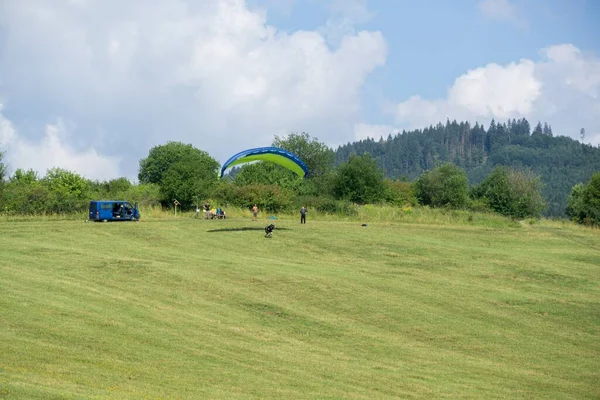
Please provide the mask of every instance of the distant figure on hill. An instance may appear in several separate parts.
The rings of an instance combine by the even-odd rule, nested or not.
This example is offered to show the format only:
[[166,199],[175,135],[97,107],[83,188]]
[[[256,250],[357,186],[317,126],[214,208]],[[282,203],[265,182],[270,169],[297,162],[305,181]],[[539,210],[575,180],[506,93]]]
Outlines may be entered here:
[[255,221],[257,220],[257,216],[259,211],[259,207],[258,209],[257,204],[254,204],[253,208],[252,206],[252,213],[253,215],[252,220]]
[[307,211],[306,207],[303,206],[300,210],[301,218],[300,222],[305,224],[306,222],[306,215]]

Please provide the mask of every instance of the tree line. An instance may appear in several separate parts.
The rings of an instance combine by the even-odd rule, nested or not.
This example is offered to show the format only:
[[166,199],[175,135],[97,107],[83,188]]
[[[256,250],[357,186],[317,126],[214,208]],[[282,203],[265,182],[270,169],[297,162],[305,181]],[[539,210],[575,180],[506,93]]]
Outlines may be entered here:
[[[306,206],[322,212],[349,214],[355,211],[354,204],[381,204],[440,207],[494,212],[516,219],[541,216],[548,209],[548,201],[544,195],[544,183],[540,175],[527,166],[509,166],[500,164],[490,169],[477,184],[473,184],[469,175],[474,169],[441,159],[437,153],[429,153],[433,161],[410,180],[408,173],[392,179],[381,166],[382,156],[360,148],[376,145],[383,149],[386,142],[406,140],[401,135],[378,142],[370,140],[359,142],[344,161],[338,157],[352,145],[344,146],[335,151],[306,133],[292,133],[285,137],[275,136],[272,145],[296,153],[308,165],[309,175],[303,180],[289,170],[267,161],[235,167],[222,179],[218,179],[219,163],[205,151],[181,142],[171,142],[153,147],[139,163],[137,185],[123,177],[105,181],[91,181],[73,172],[58,168],[50,169],[42,178],[33,170],[17,170],[8,177],[6,165],[0,163],[0,211],[6,214],[47,214],[85,211],[91,199],[123,199],[149,206],[171,207],[176,199],[184,210],[192,210],[207,201],[226,207],[250,208],[254,204],[269,212],[290,212]],[[595,212],[600,192],[595,176],[589,183],[579,182],[572,187],[569,208],[565,204],[566,214],[582,223],[598,224],[599,220]],[[471,147],[464,145],[464,155],[481,167],[480,157],[488,157],[485,148],[492,149],[502,137],[490,139],[477,124],[478,140],[467,136],[466,124],[457,124],[464,128],[465,143],[474,143]],[[456,158],[460,152],[453,144],[456,138],[447,133],[444,139],[447,152]],[[415,166],[416,158],[403,165]],[[542,126],[542,135],[551,138],[543,129],[551,130]],[[415,136],[414,132],[404,134],[408,137]],[[399,155],[397,162],[404,162]],[[513,136],[509,142],[516,143]]]
[[[452,163],[465,169],[470,185],[479,185],[497,166],[504,166],[522,170],[528,169],[540,176],[542,184],[542,194],[548,205],[543,212],[544,216],[564,217],[566,213],[567,199],[573,186],[590,180],[593,173],[600,170],[600,148],[584,144],[565,136],[555,136],[551,126],[547,123],[539,122],[532,128],[526,119],[511,119],[504,123],[492,120],[487,130],[477,123],[473,126],[467,122],[448,121],[419,130],[407,131],[375,140],[370,138],[340,146],[336,151],[336,164],[346,162],[351,154],[370,153],[377,161],[377,165],[382,168],[386,177],[394,179],[403,177],[408,180],[414,180],[424,172],[447,162]],[[582,143],[585,136],[582,128]]]

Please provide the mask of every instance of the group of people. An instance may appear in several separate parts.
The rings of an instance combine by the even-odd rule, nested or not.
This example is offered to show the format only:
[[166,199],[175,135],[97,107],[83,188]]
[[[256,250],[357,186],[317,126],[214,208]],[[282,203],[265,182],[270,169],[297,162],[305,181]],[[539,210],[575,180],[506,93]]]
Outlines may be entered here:
[[[224,210],[223,209],[219,207],[220,208],[211,207],[210,203],[206,202],[203,207],[203,208],[205,219],[212,219],[216,218],[220,219],[224,219],[226,218],[226,214]],[[196,214],[198,215],[200,211],[198,207],[196,210]]]
[[[225,211],[221,208],[217,208],[211,207],[210,203],[206,202],[203,207],[204,214],[206,219],[222,218],[226,218]],[[300,210],[300,223],[306,224],[306,219],[307,209],[304,205]],[[259,207],[255,203],[251,209],[252,213],[252,220],[255,221],[257,220],[259,211]],[[196,214],[198,215],[201,209],[196,208]]]

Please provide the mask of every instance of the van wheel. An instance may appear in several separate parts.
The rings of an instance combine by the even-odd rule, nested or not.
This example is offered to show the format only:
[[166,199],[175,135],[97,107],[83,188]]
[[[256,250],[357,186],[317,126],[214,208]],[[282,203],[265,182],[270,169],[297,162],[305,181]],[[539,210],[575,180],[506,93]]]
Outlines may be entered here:
[[108,220],[107,219],[103,219],[102,222],[107,222]]

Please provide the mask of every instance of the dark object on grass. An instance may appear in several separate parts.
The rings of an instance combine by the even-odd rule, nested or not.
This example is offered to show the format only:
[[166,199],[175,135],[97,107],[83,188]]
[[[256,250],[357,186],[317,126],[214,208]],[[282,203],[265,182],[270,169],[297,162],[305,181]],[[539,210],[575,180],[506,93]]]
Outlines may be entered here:
[[364,223],[360,226],[365,227],[369,226],[368,225]]
[[272,237],[273,230],[275,229],[275,225],[273,224],[271,224],[265,227],[265,237]]

